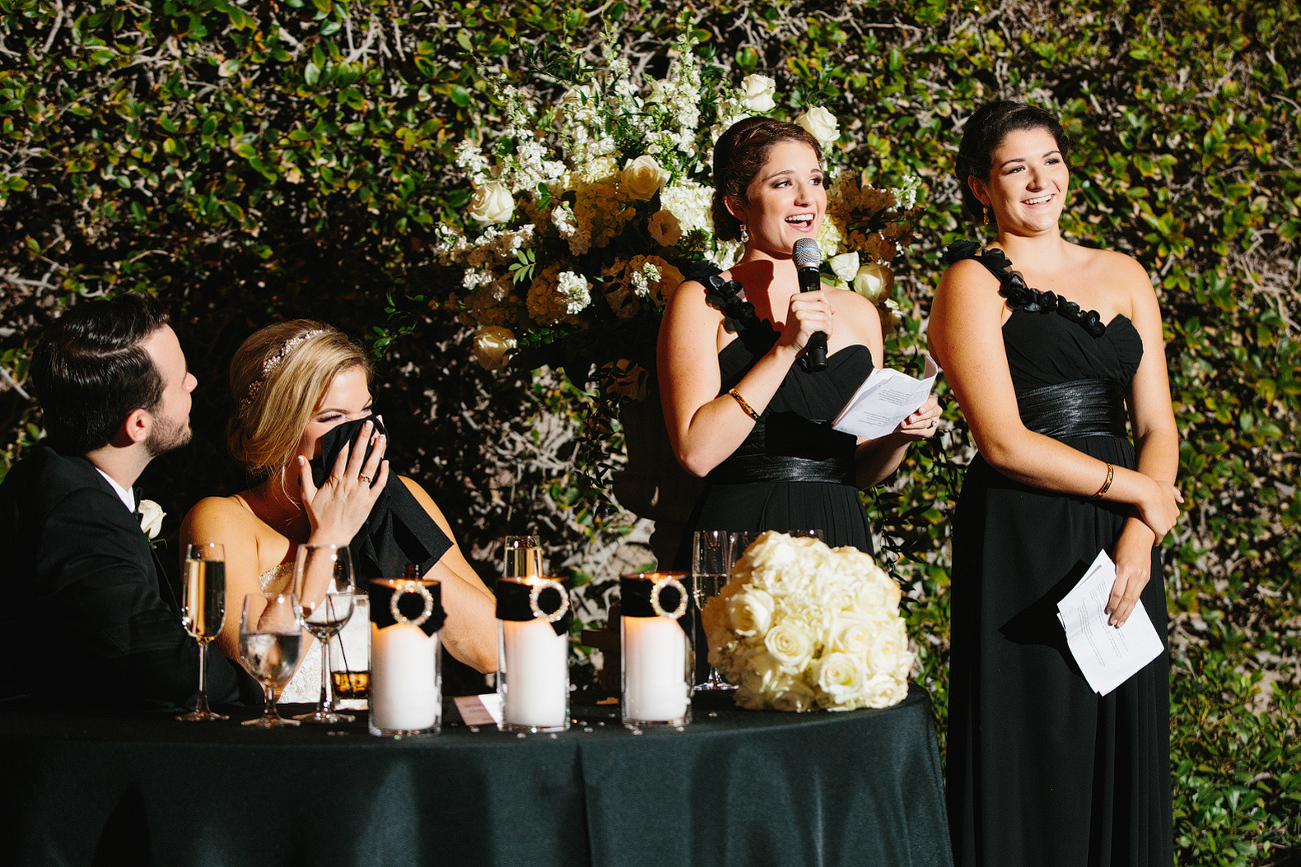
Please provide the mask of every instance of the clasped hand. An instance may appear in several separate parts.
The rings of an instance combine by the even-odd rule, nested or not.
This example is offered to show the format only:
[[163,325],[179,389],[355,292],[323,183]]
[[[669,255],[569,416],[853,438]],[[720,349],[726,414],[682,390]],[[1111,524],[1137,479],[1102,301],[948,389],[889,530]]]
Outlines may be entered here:
[[1183,502],[1183,497],[1179,490],[1170,482],[1159,480],[1150,480],[1149,491],[1135,505],[1140,519],[1151,529],[1155,536],[1155,543],[1160,543],[1166,533],[1170,531],[1180,516],[1179,504]]
[[[307,458],[298,457],[301,499],[311,527],[311,540],[318,543],[348,544],[364,524],[388,479],[389,465],[383,458],[387,438],[375,432],[373,423],[368,421],[362,427],[355,442],[344,446],[336,459],[329,475],[319,488],[315,485]],[[370,455],[366,455],[368,441],[371,446]]]

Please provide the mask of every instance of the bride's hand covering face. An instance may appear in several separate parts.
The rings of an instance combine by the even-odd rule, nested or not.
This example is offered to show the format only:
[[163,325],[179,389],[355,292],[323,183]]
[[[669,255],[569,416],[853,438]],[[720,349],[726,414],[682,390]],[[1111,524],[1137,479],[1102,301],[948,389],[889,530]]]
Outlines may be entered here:
[[314,482],[308,461],[321,457],[321,439],[327,432],[344,423],[367,417],[371,414],[372,402],[365,368],[352,367],[338,373],[319,403],[304,431],[295,456],[302,503],[311,527],[310,541],[333,544],[347,544],[364,524],[388,478],[388,463],[383,457],[387,442],[370,421],[365,422],[355,443],[344,447],[334,462],[327,477],[319,487]]
[[[286,579],[299,543],[349,544],[363,527],[390,480],[385,438],[372,422],[364,423],[355,441],[343,447],[322,478],[314,479],[309,461],[321,457],[323,437],[334,427],[371,416],[370,361],[364,349],[330,326],[304,319],[265,327],[246,340],[232,359],[230,382],[238,407],[227,432],[231,451],[257,482],[254,487],[228,498],[210,497],[195,505],[182,526],[182,539],[220,542],[226,546],[228,610],[237,610],[245,594]],[[451,544],[427,575],[440,580],[448,619],[443,631],[445,644],[454,656],[486,673],[496,667],[496,630],[493,598],[456,546],[449,523],[425,491],[411,479],[397,477]],[[238,660],[236,632],[229,617],[218,642],[226,654]]]

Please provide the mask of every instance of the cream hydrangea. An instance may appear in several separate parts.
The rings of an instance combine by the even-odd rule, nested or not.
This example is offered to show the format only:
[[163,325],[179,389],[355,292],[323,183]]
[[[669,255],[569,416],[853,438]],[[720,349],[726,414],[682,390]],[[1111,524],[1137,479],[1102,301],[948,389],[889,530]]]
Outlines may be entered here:
[[914,658],[899,609],[900,589],[868,555],[849,547],[832,550],[819,540],[768,532],[758,538],[732,568],[727,586],[702,609],[701,621],[709,643],[709,662],[738,687],[735,701],[744,707],[803,711],[819,707],[831,710],[889,706],[905,698]]

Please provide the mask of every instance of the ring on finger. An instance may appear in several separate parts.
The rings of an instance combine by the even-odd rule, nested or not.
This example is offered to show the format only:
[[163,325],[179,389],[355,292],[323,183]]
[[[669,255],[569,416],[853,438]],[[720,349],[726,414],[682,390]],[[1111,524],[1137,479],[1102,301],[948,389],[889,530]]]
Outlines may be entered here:
[[372,478],[364,473],[359,473],[358,479],[369,485],[372,483]]

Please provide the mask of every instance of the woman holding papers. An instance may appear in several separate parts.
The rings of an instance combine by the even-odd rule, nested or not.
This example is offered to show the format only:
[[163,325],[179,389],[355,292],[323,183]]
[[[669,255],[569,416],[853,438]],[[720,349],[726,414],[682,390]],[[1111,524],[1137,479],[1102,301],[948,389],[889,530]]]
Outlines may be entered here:
[[1067,242],[1057,226],[1069,185],[1068,141],[1054,116],[1012,101],[982,107],[967,123],[956,164],[965,207],[997,228],[996,239],[984,249],[965,241],[949,247],[949,266],[937,291],[928,330],[931,351],[943,368],[978,446],[955,511],[950,700],[947,771],[951,832],[958,866],[1172,865],[1173,836],[1168,744],[1168,661],[1165,652],[1105,696],[1092,690],[1067,646],[1056,606],[1103,551],[1116,565],[1109,598],[1096,604],[1095,617],[1114,627],[1117,643],[1149,618],[1162,642],[1166,633],[1165,599],[1156,546],[1179,516],[1177,431],[1171,407],[1158,302],[1144,268],[1128,256]]
[[[671,298],[659,333],[658,368],[667,429],[678,460],[686,470],[708,480],[693,526],[719,530],[820,529],[831,546],[850,545],[871,552],[871,536],[857,492],[894,472],[910,442],[935,434],[940,412],[933,397],[887,435],[869,442],[832,430],[829,423],[872,370],[881,366],[883,343],[879,316],[871,303],[852,292],[826,288],[801,293],[792,248],[798,239],[816,239],[825,213],[826,195],[818,142],[800,126],[758,117],[738,121],[721,137],[715,149],[713,214],[717,238],[744,242],[742,258],[731,269],[703,282],[685,282]],[[826,335],[827,368],[814,372],[801,363],[803,350],[818,331]]]

